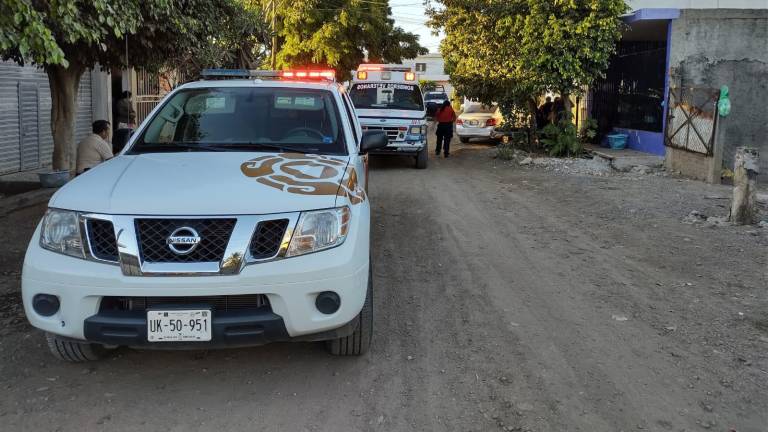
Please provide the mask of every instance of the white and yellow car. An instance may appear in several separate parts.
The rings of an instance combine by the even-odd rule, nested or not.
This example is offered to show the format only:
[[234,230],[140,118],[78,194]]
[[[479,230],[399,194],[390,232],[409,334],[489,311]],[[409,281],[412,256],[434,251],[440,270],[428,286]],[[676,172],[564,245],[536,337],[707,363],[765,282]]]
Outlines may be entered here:
[[123,346],[165,349],[260,345],[271,341],[326,341],[332,355],[361,355],[371,342],[373,309],[370,252],[370,208],[367,195],[367,152],[388,145],[383,132],[363,132],[345,89],[333,80],[333,71],[285,71],[281,73],[216,70],[205,72],[202,80],[182,86],[169,94],[140,126],[120,155],[75,178],[51,198],[48,210],[29,244],[23,268],[22,285],[24,307],[30,323],[46,333],[51,352],[58,358],[71,361],[95,360],[110,347]]

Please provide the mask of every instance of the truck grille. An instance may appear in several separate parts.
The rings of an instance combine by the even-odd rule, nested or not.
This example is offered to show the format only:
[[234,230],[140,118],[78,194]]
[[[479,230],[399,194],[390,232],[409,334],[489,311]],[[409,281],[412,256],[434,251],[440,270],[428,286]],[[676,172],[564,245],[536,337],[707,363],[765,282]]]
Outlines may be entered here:
[[269,301],[267,296],[262,294],[249,294],[243,295],[205,296],[180,297],[103,297],[100,306],[100,312],[105,311],[145,311],[152,308],[160,308],[164,306],[183,306],[188,305],[209,306],[216,311],[224,311],[258,309],[265,306],[270,307]]
[[86,223],[89,243],[92,255],[97,259],[114,262],[118,262],[118,251],[117,244],[112,221],[96,219],[87,219]]
[[[218,262],[222,260],[237,219],[219,219],[136,219],[135,222],[140,254],[144,262],[159,263],[183,263],[206,262]],[[193,251],[185,255],[175,253],[168,246],[167,239],[175,230],[182,227],[189,227],[197,231],[200,237],[200,242]]]
[[278,219],[259,222],[257,226],[249,247],[252,258],[257,259],[267,259],[275,257],[279,252],[285,232],[287,228],[289,219]]
[[[398,140],[398,137],[401,132],[397,126],[366,126],[365,129],[368,130],[382,130],[387,134],[388,140],[390,143],[394,141]],[[403,135],[400,139],[402,140],[406,131],[402,131]]]

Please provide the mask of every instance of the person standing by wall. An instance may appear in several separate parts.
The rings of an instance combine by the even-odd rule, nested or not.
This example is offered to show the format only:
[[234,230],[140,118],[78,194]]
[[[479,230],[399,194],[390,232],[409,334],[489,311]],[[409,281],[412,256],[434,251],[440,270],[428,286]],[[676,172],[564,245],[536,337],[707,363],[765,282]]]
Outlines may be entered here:
[[86,137],[78,144],[77,151],[77,158],[76,173],[80,174],[113,157],[112,146],[107,142],[110,134],[110,123],[105,120],[97,120],[92,125],[92,133]]
[[136,113],[132,105],[131,96],[131,91],[124,91],[121,96],[121,98],[117,101],[115,109],[115,121],[118,129],[127,128],[135,128],[136,118]]
[[457,117],[449,101],[444,101],[441,107],[437,111],[435,115],[435,119],[437,123],[436,135],[437,139],[435,154],[439,156],[442,148],[444,153],[444,157],[448,159],[450,152],[450,144],[453,134],[454,123]]

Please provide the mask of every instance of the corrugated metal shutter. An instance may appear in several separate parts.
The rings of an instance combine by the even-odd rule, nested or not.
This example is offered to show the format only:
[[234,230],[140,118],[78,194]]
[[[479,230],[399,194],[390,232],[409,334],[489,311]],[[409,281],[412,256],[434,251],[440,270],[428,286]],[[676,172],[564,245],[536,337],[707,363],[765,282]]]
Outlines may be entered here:
[[20,142],[21,170],[29,170],[38,168],[40,163],[39,148],[38,88],[37,84],[19,83],[19,90],[20,131],[21,133]]
[[80,81],[78,97],[78,105],[76,118],[75,135],[75,143],[77,143],[86,136],[92,132],[92,122],[94,121],[92,111],[92,100],[91,71],[86,71],[82,76]]
[[[39,145],[38,149],[39,159],[37,166],[49,167],[52,161],[53,141],[50,122],[51,116],[51,98],[47,75],[42,69],[29,66],[21,67],[12,62],[0,61],[0,174],[6,174],[22,170],[21,141],[19,111],[19,85],[27,86],[35,85],[37,89],[37,133]],[[75,139],[80,140],[90,132],[92,120],[91,74],[88,70],[82,75],[78,98],[78,108],[76,118]],[[30,159],[25,159],[25,165],[30,164]]]

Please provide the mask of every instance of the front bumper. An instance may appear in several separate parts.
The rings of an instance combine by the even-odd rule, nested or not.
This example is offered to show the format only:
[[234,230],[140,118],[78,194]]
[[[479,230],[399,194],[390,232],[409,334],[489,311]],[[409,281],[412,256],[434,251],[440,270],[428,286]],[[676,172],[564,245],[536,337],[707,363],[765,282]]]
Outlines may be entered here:
[[[262,294],[268,298],[271,309],[214,313],[212,342],[194,343],[196,347],[207,345],[255,345],[266,342],[304,338],[342,328],[354,320],[362,308],[367,290],[369,259],[369,215],[367,207],[352,226],[345,243],[336,248],[307,255],[246,266],[237,275],[195,276],[124,276],[119,266],[69,257],[39,248],[39,226],[27,250],[22,277],[22,294],[26,315],[31,324],[39,329],[65,337],[114,345],[146,346],[146,313],[104,311],[100,308],[103,297],[121,296],[136,297],[177,297],[228,296]],[[51,316],[39,315],[32,306],[32,299],[37,294],[49,294],[59,297],[60,309]],[[341,307],[331,315],[322,314],[315,306],[315,298],[323,291],[335,291],[341,299]],[[150,343],[151,347],[159,347],[158,343]]]
[[415,154],[422,150],[426,145],[426,139],[421,141],[401,142],[390,142],[386,147],[369,152],[372,154]]

